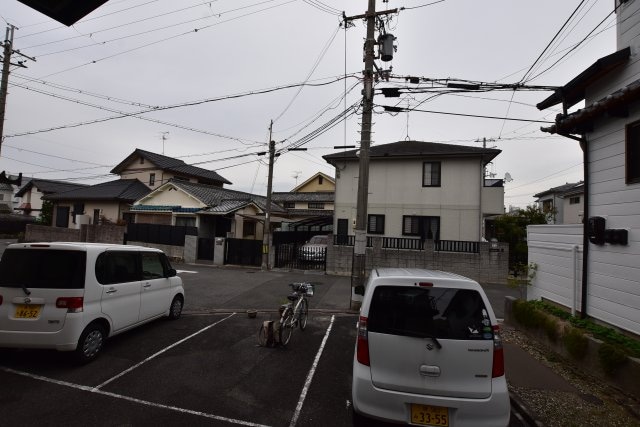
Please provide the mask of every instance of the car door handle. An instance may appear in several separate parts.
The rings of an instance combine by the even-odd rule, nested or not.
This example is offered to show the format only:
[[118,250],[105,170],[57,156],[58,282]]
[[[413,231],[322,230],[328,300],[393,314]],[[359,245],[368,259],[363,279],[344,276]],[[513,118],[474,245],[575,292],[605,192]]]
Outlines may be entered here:
[[108,289],[105,293],[110,294],[117,292],[117,289],[113,288]]
[[142,286],[145,288],[150,288],[151,286],[151,284],[147,283]]

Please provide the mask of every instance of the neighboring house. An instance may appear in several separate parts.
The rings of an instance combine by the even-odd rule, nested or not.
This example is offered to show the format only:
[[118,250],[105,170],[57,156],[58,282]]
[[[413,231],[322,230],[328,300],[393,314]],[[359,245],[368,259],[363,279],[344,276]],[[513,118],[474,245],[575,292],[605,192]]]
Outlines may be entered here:
[[[583,152],[585,166],[584,203],[585,226],[576,228],[587,237],[577,239],[561,227],[555,235],[546,229],[534,229],[528,233],[537,240],[536,252],[530,251],[530,258],[539,264],[532,298],[543,297],[568,306],[572,304],[573,283],[569,280],[562,282],[560,273],[565,269],[560,257],[550,251],[561,246],[570,247],[582,242],[583,271],[581,291],[578,292],[579,310],[584,314],[640,335],[640,79],[640,1],[626,1],[616,0],[615,4],[617,19],[617,52],[600,59],[537,106],[542,110],[561,103],[564,112],[556,117],[555,124],[542,130],[579,141]],[[570,113],[566,110],[584,100],[585,107]]]
[[548,224],[573,224],[582,223],[584,200],[584,183],[581,181],[577,183],[567,183],[560,186],[554,187],[534,195],[537,204],[547,214]]
[[53,218],[54,227],[79,228],[81,224],[116,223],[121,220],[126,220],[131,205],[135,201],[148,194],[151,190],[137,179],[121,179],[77,189],[43,196],[43,200],[49,200],[54,203]]
[[20,198],[20,204],[16,209],[27,215],[38,217],[42,208],[42,200],[44,196],[88,187],[88,185],[83,184],[71,183],[62,181],[33,178],[29,180],[16,192],[15,197]]
[[[504,214],[504,189],[501,180],[485,180],[485,167],[502,151],[494,149],[415,141],[402,141],[388,144],[373,146],[370,150],[367,233],[373,235],[441,240],[480,241],[484,236],[485,221],[489,216]],[[354,235],[359,168],[358,150],[351,150],[324,156],[325,160],[336,168],[336,186],[334,232],[338,235]]]
[[[198,227],[198,236],[207,238],[222,237],[232,237],[240,239],[259,240],[263,239],[264,214],[266,207],[266,197],[221,188],[214,185],[201,184],[178,180],[173,180],[164,184],[138,200],[131,208],[131,213],[135,215],[134,223],[145,223],[192,226]],[[282,216],[287,212],[272,202],[272,212],[271,223],[276,224],[282,221]]]
[[111,170],[111,173],[119,175],[123,179],[137,179],[149,187],[153,189],[158,187],[172,179],[200,183],[221,187],[225,184],[232,184],[230,182],[215,172],[187,164],[183,161],[162,155],[139,149],[137,149]]
[[272,193],[272,201],[280,205],[285,209],[291,222],[283,223],[283,230],[310,229],[325,229],[333,224],[334,205],[335,193],[335,183],[334,179],[323,173],[319,172],[294,188],[289,192],[276,192]]
[[13,195],[14,191],[12,185],[4,183],[0,183],[0,213],[12,213],[14,208],[13,203]]

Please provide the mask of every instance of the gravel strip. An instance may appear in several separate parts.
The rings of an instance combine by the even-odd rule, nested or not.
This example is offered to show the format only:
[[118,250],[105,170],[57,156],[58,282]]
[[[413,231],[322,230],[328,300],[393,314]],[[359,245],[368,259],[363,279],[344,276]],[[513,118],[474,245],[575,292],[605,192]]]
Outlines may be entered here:
[[531,389],[509,385],[510,392],[518,395],[532,413],[531,415],[544,426],[558,427],[585,426],[619,426],[623,427],[640,426],[640,419],[634,411],[638,406],[638,402],[578,370],[568,361],[563,359],[536,341],[534,342],[522,332],[503,324],[502,329],[502,338],[507,342],[517,345],[564,378],[578,390],[580,394],[576,393]]

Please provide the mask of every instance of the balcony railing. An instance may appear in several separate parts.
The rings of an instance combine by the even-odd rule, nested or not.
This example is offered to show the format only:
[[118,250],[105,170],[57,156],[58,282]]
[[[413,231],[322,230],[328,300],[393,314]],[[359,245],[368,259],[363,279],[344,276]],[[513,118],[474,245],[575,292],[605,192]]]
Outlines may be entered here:
[[[440,252],[480,253],[480,243],[472,241],[461,241],[437,240],[433,242],[434,251]],[[420,250],[424,250],[424,241],[420,239],[410,238],[402,238],[382,237],[382,249]],[[337,246],[354,246],[355,240],[355,236],[351,235],[334,235],[333,244]],[[367,236],[367,247],[372,247],[372,236]]]
[[479,253],[479,249],[480,247],[479,242],[469,241],[459,241],[439,240],[434,242],[434,250],[442,252],[452,252],[475,253]]

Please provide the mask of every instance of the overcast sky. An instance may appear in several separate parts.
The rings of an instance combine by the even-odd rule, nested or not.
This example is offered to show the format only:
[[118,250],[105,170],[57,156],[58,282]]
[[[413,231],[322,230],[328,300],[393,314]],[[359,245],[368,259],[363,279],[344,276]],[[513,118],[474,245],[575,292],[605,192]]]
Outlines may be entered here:
[[[227,188],[266,195],[267,169],[265,158],[254,154],[266,150],[271,119],[278,150],[302,144],[308,151],[284,152],[274,165],[274,191],[288,191],[319,171],[334,177],[334,170],[321,156],[335,152],[334,145],[359,145],[360,109],[350,109],[360,101],[363,44],[366,28],[362,19],[346,30],[341,25],[341,10],[349,17],[366,12],[368,0],[219,0],[215,1],[111,0],[69,28],[13,0],[4,0],[0,8],[3,21],[17,26],[13,47],[37,61],[26,60],[26,68],[12,67],[0,164],[0,169],[29,176],[93,184],[117,178],[108,172],[136,148],[164,154],[219,173],[234,184]],[[616,51],[614,1],[585,0],[564,31],[531,71],[532,65],[581,2],[577,0],[393,0],[377,1],[377,9],[406,8],[385,18],[385,30],[396,37],[397,51],[392,62],[377,62],[383,70],[392,66],[392,81],[378,83],[377,87],[432,88],[425,79],[419,84],[404,83],[403,75],[427,79],[458,79],[491,83],[562,86],[599,58]],[[391,115],[375,107],[373,145],[409,139],[475,146],[497,147],[503,151],[488,169],[498,179],[509,173],[514,180],[506,184],[505,204],[523,207],[534,202],[533,194],[554,186],[582,180],[582,153],[576,141],[540,132],[541,123],[439,114],[435,112],[552,122],[559,109],[540,111],[534,106],[552,93],[548,91],[507,90],[476,93],[414,93],[398,98],[375,97],[375,104],[408,107],[415,111]],[[11,61],[25,60],[14,54]],[[339,121],[348,108],[347,120]]]

